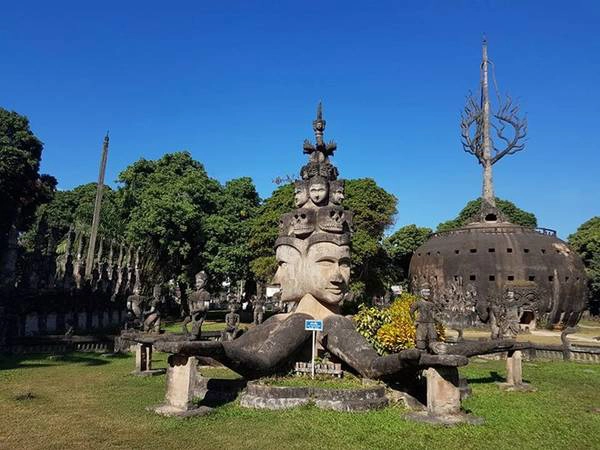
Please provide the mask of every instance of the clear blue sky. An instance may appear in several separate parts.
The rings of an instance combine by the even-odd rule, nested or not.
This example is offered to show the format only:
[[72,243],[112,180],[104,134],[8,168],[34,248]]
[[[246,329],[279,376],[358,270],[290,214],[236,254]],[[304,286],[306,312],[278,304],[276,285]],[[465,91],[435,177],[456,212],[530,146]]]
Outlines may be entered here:
[[439,222],[454,217],[464,204],[481,193],[480,168],[473,157],[461,151],[458,124],[466,93],[478,87],[481,35],[487,33],[500,89],[518,98],[529,119],[529,136],[526,150],[495,165],[496,193],[537,215],[540,225],[556,229],[563,238],[600,211],[600,87],[600,1],[519,1],[310,2],[294,1],[93,2],[3,2],[0,13],[0,105],[29,116],[34,133],[45,143],[42,170],[57,177],[61,190],[96,180],[102,137],[108,128],[112,139],[106,179],[115,181],[121,169],[141,157],[156,159],[166,152],[187,149],[204,164],[209,174],[223,182],[234,177],[251,176],[263,198],[271,194],[275,176],[296,175],[304,159],[301,151],[303,139],[312,136],[311,124],[318,99],[323,99],[327,124],[326,137],[339,143],[334,160],[344,178],[371,177],[399,199],[396,227],[411,223],[434,228]]

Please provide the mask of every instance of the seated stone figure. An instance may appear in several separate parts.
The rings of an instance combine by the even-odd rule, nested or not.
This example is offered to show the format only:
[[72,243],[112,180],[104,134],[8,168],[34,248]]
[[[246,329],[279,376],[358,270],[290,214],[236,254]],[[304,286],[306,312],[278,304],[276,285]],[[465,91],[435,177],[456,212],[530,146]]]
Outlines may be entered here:
[[141,287],[139,283],[135,283],[133,291],[133,294],[128,297],[126,302],[127,314],[126,322],[124,328],[127,330],[132,329],[136,330],[143,329],[144,316],[144,308],[147,301],[147,297],[140,295]]
[[[195,275],[195,290],[188,295],[188,314],[185,318],[182,325],[183,332],[191,339],[200,339],[201,333],[201,328],[207,314],[210,300],[210,294],[205,288],[208,278],[205,272],[201,271]],[[190,333],[187,326],[191,321],[192,329]]]
[[323,143],[324,121],[319,111],[317,118],[313,123],[316,136],[316,146],[306,141],[303,150],[310,155],[308,164],[301,171],[302,180],[295,184],[296,210],[282,217],[276,247],[277,270],[273,283],[281,286],[281,301],[288,304],[287,314],[277,314],[234,340],[225,342],[199,342],[191,343],[159,342],[156,347],[166,352],[210,356],[249,378],[269,374],[294,361],[294,356],[310,344],[311,332],[304,330],[305,319],[320,319],[324,321],[324,330],[318,337],[321,346],[343,361],[361,375],[370,378],[385,378],[405,369],[414,370],[421,364],[443,363],[456,366],[466,364],[466,357],[425,355],[413,348],[396,354],[379,356],[372,346],[357,331],[352,321],[340,314],[340,304],[348,291],[350,275],[351,256],[350,245],[353,216],[340,205],[343,199],[343,184],[336,179],[338,172],[328,159],[335,149],[335,143]]
[[143,325],[143,330],[146,332],[152,332],[159,333],[161,325],[161,313],[160,308],[163,301],[162,296],[162,290],[160,285],[155,285],[153,291],[153,296],[148,305],[148,309],[144,312],[145,318]]
[[229,313],[225,317],[225,321],[226,327],[222,334],[221,339],[224,341],[230,341],[236,338],[241,334],[242,330],[239,329],[240,320],[240,316],[236,312],[237,307],[236,303],[229,303]]

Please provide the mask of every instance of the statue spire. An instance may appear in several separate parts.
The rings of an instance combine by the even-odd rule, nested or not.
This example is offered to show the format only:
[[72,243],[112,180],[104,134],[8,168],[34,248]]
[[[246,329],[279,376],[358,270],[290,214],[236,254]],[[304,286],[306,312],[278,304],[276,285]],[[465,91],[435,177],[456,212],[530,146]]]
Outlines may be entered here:
[[[492,178],[492,166],[506,155],[511,155],[523,149],[525,145],[524,140],[526,135],[527,123],[526,118],[518,118],[519,107],[513,104],[511,98],[507,96],[503,102],[499,101],[498,108],[495,112],[491,111],[489,93],[488,70],[491,63],[488,58],[488,43],[484,34],[482,45],[482,58],[480,74],[480,99],[475,99],[471,94],[467,99],[467,103],[461,118],[461,127],[462,143],[464,151],[475,156],[483,168],[482,204],[481,217],[486,220],[495,221],[498,216]],[[505,144],[501,147],[495,146],[491,136],[491,128],[495,130],[498,141]],[[508,125],[512,131],[512,135],[506,135],[505,130]]]

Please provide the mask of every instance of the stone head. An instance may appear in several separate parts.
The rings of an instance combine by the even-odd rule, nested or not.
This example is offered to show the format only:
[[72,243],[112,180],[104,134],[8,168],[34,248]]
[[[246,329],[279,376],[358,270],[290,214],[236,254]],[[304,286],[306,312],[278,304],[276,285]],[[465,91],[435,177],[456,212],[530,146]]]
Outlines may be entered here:
[[328,181],[324,178],[320,176],[314,176],[309,181],[309,196],[313,203],[317,206],[322,206],[327,203],[329,191],[329,185]]
[[309,196],[307,187],[307,183],[303,180],[299,180],[294,182],[294,199],[295,205],[298,209],[303,206],[308,202]]
[[195,279],[195,286],[196,290],[200,290],[202,289],[206,286],[207,280],[207,276],[205,272],[201,271],[196,274]]
[[344,180],[335,180],[330,182],[330,199],[332,204],[337,205],[341,205],[345,198],[344,191]]

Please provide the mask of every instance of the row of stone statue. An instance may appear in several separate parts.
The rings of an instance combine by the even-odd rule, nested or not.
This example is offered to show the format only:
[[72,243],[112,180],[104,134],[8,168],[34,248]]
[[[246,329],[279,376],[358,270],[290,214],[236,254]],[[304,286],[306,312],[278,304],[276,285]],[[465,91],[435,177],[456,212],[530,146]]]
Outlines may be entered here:
[[[208,275],[202,271],[196,274],[194,288],[186,293],[185,301],[179,287],[174,287],[170,291],[174,301],[180,305],[183,318],[182,331],[190,340],[200,340],[202,332],[202,327],[210,307],[211,295],[207,288]],[[155,285],[151,297],[141,295],[140,285],[136,284],[133,294],[127,298],[127,320],[124,326],[125,330],[135,330],[153,333],[160,333],[162,312],[165,301],[160,284]],[[229,312],[225,317],[225,323],[226,327],[222,339],[230,341],[241,334],[239,327],[240,321],[240,315],[236,312],[240,307],[238,299],[231,293],[227,299]],[[266,298],[262,295],[254,295],[251,299],[253,307],[254,323],[258,325],[263,322]]]
[[113,301],[117,298],[125,298],[132,293],[136,284],[141,284],[141,274],[144,260],[140,248],[100,237],[94,250],[93,267],[86,271],[86,256],[88,252],[89,237],[85,231],[76,230],[72,227],[67,234],[64,244],[64,251],[59,251],[63,244],[56,242],[53,231],[36,238],[34,251],[26,257],[23,269],[16,285],[17,289],[36,291],[41,290],[57,290],[72,294],[78,291],[91,292],[106,296]]

